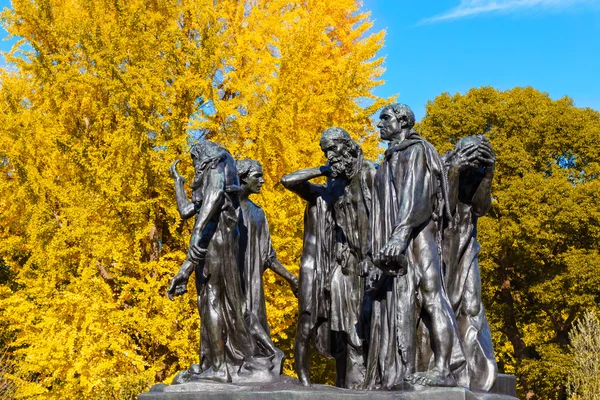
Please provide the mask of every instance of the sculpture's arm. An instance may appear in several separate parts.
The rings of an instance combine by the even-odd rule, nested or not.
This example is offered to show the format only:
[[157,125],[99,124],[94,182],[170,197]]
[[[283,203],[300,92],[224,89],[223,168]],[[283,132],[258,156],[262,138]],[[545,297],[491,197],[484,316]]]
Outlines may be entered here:
[[433,215],[434,206],[431,196],[433,178],[428,166],[424,148],[420,145],[414,145],[408,157],[408,161],[404,168],[405,174],[398,170],[393,178],[395,187],[401,188],[398,197],[399,206],[394,225],[393,231],[388,241],[378,254],[373,254],[373,262],[380,268],[391,269],[402,275],[406,273],[407,261],[404,253],[414,229],[429,219]]
[[448,197],[450,212],[454,215],[458,201],[459,193],[460,171],[456,164],[454,155],[451,155],[446,164],[448,176]]
[[170,297],[181,294],[185,291],[178,293],[174,293],[178,285],[183,285],[184,289],[187,280],[194,271],[196,265],[207,251],[199,246],[202,237],[202,233],[208,223],[218,212],[221,208],[224,197],[224,172],[222,166],[218,166],[217,169],[210,169],[207,174],[203,189],[204,195],[204,200],[199,210],[192,233],[186,261],[182,265],[172,282],[169,291]]
[[479,149],[480,157],[479,155],[479,160],[484,166],[485,170],[485,174],[476,191],[471,200],[473,212],[475,216],[480,217],[486,214],[491,207],[491,192],[492,182],[495,170],[495,155],[488,141],[484,141]]
[[195,215],[196,212],[194,204],[188,199],[184,189],[185,178],[182,177],[177,170],[177,165],[181,160],[177,160],[170,166],[170,174],[174,179],[175,191],[177,203],[177,207],[180,214],[181,218],[185,220],[190,218]]
[[434,206],[430,197],[432,180],[427,163],[424,148],[420,145],[415,145],[406,167],[407,173],[402,176],[395,176],[395,185],[402,189],[398,196],[399,206],[390,241],[394,241],[403,252],[406,248],[413,229],[425,222],[432,216]]
[[318,168],[309,168],[296,171],[281,178],[282,185],[287,189],[297,194],[305,200],[312,203],[318,196],[318,186],[309,182],[312,179],[323,176],[327,176],[329,169],[326,167],[322,167]]
[[287,281],[296,297],[298,296],[298,278],[295,276],[281,264],[277,258],[271,258],[268,267],[270,269]]
[[486,214],[490,210],[492,197],[491,196],[491,189],[493,177],[493,172],[491,172],[491,175],[486,175],[481,182],[476,192],[472,199],[472,209],[473,213],[476,217],[480,217]]
[[[187,283],[196,266],[204,256],[207,250],[200,247],[201,240],[203,231],[209,222],[217,215],[221,208],[224,200],[225,179],[224,168],[221,163],[214,168],[208,170],[205,174],[202,191],[203,189],[204,200],[201,205],[197,216],[190,241],[187,258],[181,267],[179,271],[172,280],[168,292],[168,296],[172,301],[175,296],[179,296],[186,292]],[[172,165],[172,175],[175,169],[177,161]],[[174,176],[176,180],[176,190],[177,188],[177,178]],[[178,208],[179,206],[179,196],[178,198]],[[181,207],[179,212],[182,213]]]
[[363,259],[359,261],[359,267],[358,274],[362,277],[366,277],[371,269],[375,268],[372,261],[372,250],[371,252],[372,244],[372,219],[373,209],[372,211],[373,198],[375,194],[374,183],[378,166],[371,162],[365,175],[365,186],[363,189],[363,196],[368,216],[368,227],[366,237],[363,243],[362,250]]

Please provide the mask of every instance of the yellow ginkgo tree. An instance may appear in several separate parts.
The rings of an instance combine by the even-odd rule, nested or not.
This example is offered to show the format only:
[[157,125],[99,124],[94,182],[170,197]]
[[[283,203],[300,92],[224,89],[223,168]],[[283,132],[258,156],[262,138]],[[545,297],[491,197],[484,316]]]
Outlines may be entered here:
[[[324,1],[240,0],[16,0],[2,14],[3,26],[18,42],[5,57],[7,65],[0,73],[0,345],[6,348],[12,371],[2,378],[13,382],[17,398],[130,398],[198,360],[199,324],[194,291],[172,303],[164,296],[170,279],[184,258],[190,227],[179,220],[168,166],[176,159],[183,159],[181,170],[193,176],[187,149],[194,140],[212,139],[229,148],[234,156],[258,159],[264,166],[266,183],[257,201],[265,208],[280,261],[296,273],[301,247],[303,203],[276,184],[284,173],[325,162],[318,145],[319,134],[330,125],[342,126],[361,142],[368,157],[377,157],[377,139],[373,137],[369,117],[387,101],[372,94],[382,75],[382,59],[374,56],[383,43],[383,33],[368,33],[372,25],[357,0]],[[288,287],[268,272],[266,282],[268,313],[275,342],[289,353],[294,333],[296,301]]]

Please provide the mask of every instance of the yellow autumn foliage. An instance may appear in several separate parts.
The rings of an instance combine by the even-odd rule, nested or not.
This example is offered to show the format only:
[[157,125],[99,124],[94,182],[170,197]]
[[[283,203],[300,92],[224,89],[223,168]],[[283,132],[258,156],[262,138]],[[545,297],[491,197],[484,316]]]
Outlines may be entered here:
[[[266,182],[262,194],[253,199],[265,209],[280,262],[296,274],[301,253],[303,202],[276,183],[283,174],[325,162],[317,142],[322,131],[332,125],[342,126],[361,142],[368,158],[374,158],[379,151],[368,117],[388,101],[374,96],[372,89],[381,83],[382,59],[374,57],[383,42],[383,33],[368,33],[372,25],[357,0],[284,0],[13,0],[11,9],[1,14],[5,30],[20,40],[6,57],[9,67],[0,70],[0,345],[8,347],[12,364],[4,378],[13,382],[17,398],[132,398],[155,382],[165,381],[198,359],[199,323],[192,284],[187,295],[171,303],[165,296],[167,284],[185,257],[190,227],[179,220],[168,166],[176,159],[182,159],[182,170],[191,178],[188,150],[191,143],[203,137],[220,142],[239,158],[255,158],[263,164]],[[290,355],[298,304],[286,284],[267,271],[266,294],[273,339]],[[291,373],[291,359],[286,362],[286,372]]]

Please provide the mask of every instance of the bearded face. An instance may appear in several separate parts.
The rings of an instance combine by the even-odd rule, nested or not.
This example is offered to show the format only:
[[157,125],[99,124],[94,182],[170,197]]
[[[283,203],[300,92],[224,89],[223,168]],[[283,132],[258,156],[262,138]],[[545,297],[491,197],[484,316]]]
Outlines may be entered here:
[[324,153],[328,161],[329,167],[331,171],[331,175],[333,178],[340,177],[347,177],[352,176],[352,174],[356,159],[352,154],[348,145],[343,140],[333,140],[327,139],[322,141],[321,146]]

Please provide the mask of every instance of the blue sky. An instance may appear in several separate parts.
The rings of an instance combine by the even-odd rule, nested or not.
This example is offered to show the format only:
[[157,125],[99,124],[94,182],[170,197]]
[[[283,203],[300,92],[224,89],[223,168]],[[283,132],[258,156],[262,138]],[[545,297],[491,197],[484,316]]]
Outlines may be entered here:
[[399,95],[398,100],[412,107],[418,120],[424,116],[426,102],[444,92],[463,93],[472,87],[489,86],[504,90],[519,86],[530,86],[548,93],[555,99],[569,95],[578,107],[589,107],[600,110],[600,0],[438,0],[432,1],[364,0],[364,10],[371,10],[375,22],[374,31],[387,30],[386,43],[380,54],[386,56],[385,84],[376,90],[376,94],[383,96]]
[[[386,97],[398,94],[398,100],[412,107],[418,120],[424,116],[426,102],[445,92],[466,92],[469,88],[489,85],[503,91],[518,86],[530,86],[548,93],[555,99],[567,95],[573,98],[577,106],[600,109],[600,0],[446,0],[424,1],[392,0],[363,0],[363,9],[371,11],[375,25],[372,31],[387,30],[386,43],[380,54],[386,56],[385,84],[376,90],[376,94]],[[11,41],[1,41],[0,50],[10,49]],[[9,6],[9,0],[0,0],[0,9]],[[0,36],[6,33],[0,29]]]

